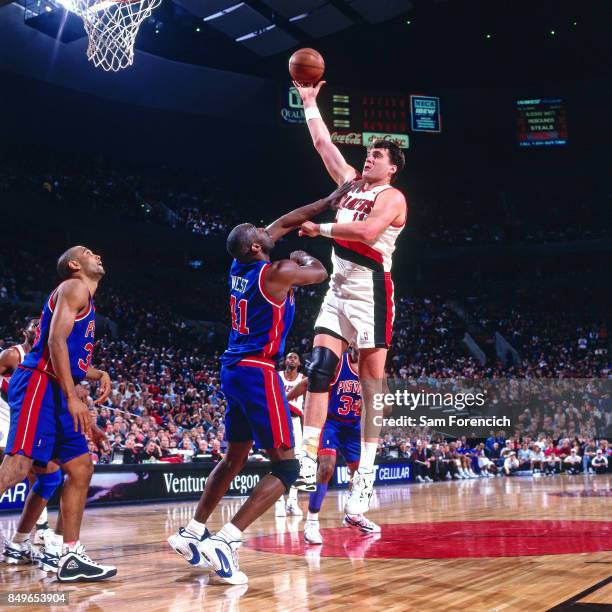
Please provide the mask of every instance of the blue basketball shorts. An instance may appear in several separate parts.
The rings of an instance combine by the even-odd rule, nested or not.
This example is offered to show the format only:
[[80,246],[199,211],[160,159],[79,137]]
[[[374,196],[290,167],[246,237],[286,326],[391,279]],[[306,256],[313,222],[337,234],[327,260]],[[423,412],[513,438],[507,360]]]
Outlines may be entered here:
[[342,421],[328,417],[321,432],[319,451],[319,455],[331,454],[335,455],[336,451],[340,451],[344,458],[347,464],[359,462],[361,451],[361,436],[360,421]]

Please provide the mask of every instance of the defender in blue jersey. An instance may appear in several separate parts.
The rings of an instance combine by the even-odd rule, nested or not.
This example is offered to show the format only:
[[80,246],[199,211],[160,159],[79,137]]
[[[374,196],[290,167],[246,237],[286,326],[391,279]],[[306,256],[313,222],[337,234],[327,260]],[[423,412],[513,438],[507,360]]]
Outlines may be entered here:
[[[79,533],[86,496],[93,469],[85,434],[92,432],[88,407],[77,395],[76,385],[85,378],[100,383],[101,395],[97,402],[103,402],[111,392],[110,379],[106,373],[91,367],[95,328],[95,310],[92,297],[105,273],[100,257],[86,247],[76,246],[66,251],[58,260],[57,270],[62,282],[50,295],[44,304],[36,339],[32,348],[11,378],[7,394],[11,419],[5,458],[0,469],[0,494],[24,479],[33,464],[42,476],[48,476],[46,468],[52,460],[60,464],[67,477],[62,493],[62,512],[64,543],[62,556],[58,560],[58,581],[65,582],[101,580],[116,575],[116,567],[98,565],[88,557],[79,541]],[[44,497],[52,484],[43,479],[40,490]]]
[[[358,372],[359,349],[350,344],[348,350],[343,354],[328,392],[328,409],[326,421],[321,432],[318,455],[317,483],[315,491],[310,494],[308,513],[304,529],[305,542],[311,544],[322,544],[323,540],[319,529],[319,513],[335,467],[337,450],[342,454],[352,477],[359,466],[361,447],[361,410],[362,402],[361,385]],[[365,533],[380,533],[380,527],[368,519],[363,514],[355,515],[344,514],[343,526],[356,528]],[[288,395],[289,401],[306,391],[308,382],[305,378]]]
[[[232,584],[244,584],[249,580],[239,569],[237,555],[243,531],[289,490],[299,473],[299,465],[294,454],[292,424],[284,389],[275,367],[277,358],[283,354],[286,338],[294,318],[295,304],[292,287],[321,283],[327,279],[327,271],[319,261],[302,251],[293,252],[289,259],[270,262],[270,252],[278,239],[298,227],[306,220],[328,209],[334,209],[351,185],[343,185],[328,197],[288,213],[266,228],[257,228],[247,223],[236,226],[227,237],[227,250],[233,258],[229,278],[231,330],[227,349],[221,359],[221,385],[227,401],[225,416],[228,451],[208,479],[193,520],[168,539],[169,544],[192,565],[212,566],[220,580]],[[270,460],[271,471],[258,484],[232,520],[211,537],[204,524],[245,463],[254,442],[257,448],[265,449]]]

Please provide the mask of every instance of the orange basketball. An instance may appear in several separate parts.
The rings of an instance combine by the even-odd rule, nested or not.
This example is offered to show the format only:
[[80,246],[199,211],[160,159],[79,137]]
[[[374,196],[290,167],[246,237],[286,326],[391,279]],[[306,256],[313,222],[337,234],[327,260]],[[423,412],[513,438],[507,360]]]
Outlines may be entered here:
[[309,48],[304,48],[296,51],[289,59],[289,71],[292,79],[301,84],[308,85],[316,84],[323,76],[325,68],[325,64],[323,58],[320,53],[313,49]]

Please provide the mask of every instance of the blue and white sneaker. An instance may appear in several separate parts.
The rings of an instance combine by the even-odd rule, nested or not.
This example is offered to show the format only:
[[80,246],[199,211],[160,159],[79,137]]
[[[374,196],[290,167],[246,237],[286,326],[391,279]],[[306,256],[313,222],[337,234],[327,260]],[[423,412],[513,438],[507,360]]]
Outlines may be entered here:
[[351,515],[345,514],[343,521],[343,525],[347,527],[358,529],[364,533],[380,533],[381,529],[379,525],[368,519],[363,515]]
[[239,570],[238,556],[237,552],[242,543],[239,539],[229,542],[216,535],[208,538],[201,543],[199,549],[202,554],[214,569],[217,577],[223,582],[236,585],[248,583],[248,578],[244,573]]
[[212,536],[207,528],[201,538],[181,527],[178,532],[167,538],[168,542],[175,552],[184,558],[190,565],[212,569],[211,566],[201,553],[200,550],[201,543]]
[[59,582],[81,582],[100,581],[115,576],[118,570],[114,567],[101,565],[91,559],[85,552],[85,547],[79,543],[75,548],[67,550],[60,558],[58,565],[57,578]]
[[[43,571],[57,573],[61,552],[59,548],[48,544],[40,548],[36,557],[36,565]],[[33,556],[33,563],[34,561],[34,554]]]
[[31,544],[29,540],[24,541],[26,542],[18,543],[11,541],[5,541],[3,552],[4,561],[9,564],[15,564],[20,565],[32,563],[32,555]]

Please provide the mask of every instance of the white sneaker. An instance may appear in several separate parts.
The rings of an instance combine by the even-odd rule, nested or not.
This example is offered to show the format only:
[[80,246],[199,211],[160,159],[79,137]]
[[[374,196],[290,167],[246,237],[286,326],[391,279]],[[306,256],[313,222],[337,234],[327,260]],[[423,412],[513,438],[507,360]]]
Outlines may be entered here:
[[317,491],[316,490],[317,461],[309,456],[305,451],[301,451],[298,457],[300,465],[300,473],[294,484],[294,487],[299,490],[311,492]]
[[31,563],[32,559],[32,549],[30,540],[25,540],[27,541],[19,543],[11,541],[5,541],[3,553],[4,561],[9,564],[23,565]]
[[416,478],[416,481],[420,483],[424,482],[424,480],[419,474]]
[[299,506],[297,500],[293,499],[289,499],[286,505],[286,514],[296,516],[300,517],[303,516],[303,512]]
[[425,477],[425,481],[429,483],[433,482],[433,479],[431,477],[427,476]]
[[304,527],[304,541],[308,544],[316,544],[318,545],[323,543],[322,537],[320,533],[318,520],[306,520]]
[[286,508],[285,503],[283,498],[281,497],[280,499],[275,502],[275,516],[278,517],[286,517]]
[[200,550],[209,564],[213,567],[217,576],[220,580],[229,584],[248,584],[248,577],[239,568],[238,556],[237,552],[242,543],[239,539],[229,542],[217,535],[213,535],[202,542],[200,546]]
[[352,480],[352,486],[348,497],[345,504],[344,510],[346,514],[355,515],[363,514],[368,511],[371,497],[373,493],[373,489],[374,475],[372,471],[365,471],[360,468],[354,474]]
[[204,540],[210,537],[210,532],[206,528],[204,535],[200,538],[184,528],[180,528],[178,532],[167,538],[169,545],[173,548],[175,552],[181,556],[191,565],[210,569],[210,565],[200,552],[199,547]]
[[363,515],[356,515],[352,516],[348,514],[344,516],[343,523],[344,526],[358,529],[364,533],[380,533],[381,529],[379,525],[368,519]]

